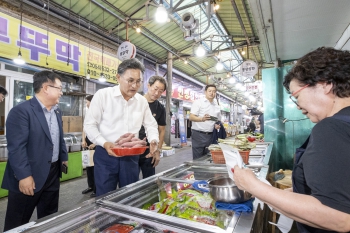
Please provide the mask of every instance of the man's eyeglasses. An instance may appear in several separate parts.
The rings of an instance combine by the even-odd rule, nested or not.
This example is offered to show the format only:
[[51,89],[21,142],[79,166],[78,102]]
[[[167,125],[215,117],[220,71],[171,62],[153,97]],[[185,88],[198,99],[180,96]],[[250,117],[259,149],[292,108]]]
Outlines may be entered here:
[[127,84],[131,86],[135,84],[137,85],[140,85],[141,83],[141,79],[137,80],[129,79],[131,80],[125,80],[129,83]]
[[293,93],[293,94],[289,96],[290,99],[298,106],[299,106],[297,102],[297,98],[295,98],[295,95],[300,92],[304,89],[310,85],[311,84],[308,84],[302,87],[298,90],[294,92]]
[[58,87],[51,85],[47,85],[50,87],[55,88],[61,92],[62,92],[62,87]]

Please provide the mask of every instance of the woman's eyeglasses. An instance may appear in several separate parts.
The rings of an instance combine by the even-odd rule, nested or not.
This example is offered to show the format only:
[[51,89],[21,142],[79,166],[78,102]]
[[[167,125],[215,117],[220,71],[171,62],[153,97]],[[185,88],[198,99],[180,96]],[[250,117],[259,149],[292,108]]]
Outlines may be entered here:
[[295,98],[295,95],[300,92],[304,89],[310,85],[311,84],[308,84],[302,87],[298,90],[294,92],[293,93],[293,94],[289,96],[290,99],[298,106],[299,106],[297,102],[297,98]]

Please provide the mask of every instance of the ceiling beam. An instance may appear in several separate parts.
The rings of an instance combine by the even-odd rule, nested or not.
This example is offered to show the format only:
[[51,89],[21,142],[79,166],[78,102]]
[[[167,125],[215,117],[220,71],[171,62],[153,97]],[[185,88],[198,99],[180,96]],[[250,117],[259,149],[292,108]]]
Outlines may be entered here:
[[[163,48],[164,49],[179,58],[181,57],[172,46],[171,46],[156,35],[144,27],[143,26],[141,34]],[[124,19],[120,16],[111,11],[99,3],[95,0],[90,0],[94,3],[101,8],[106,10],[111,14],[118,18],[118,19],[131,26],[132,26],[127,19],[131,17],[127,15],[118,8],[108,2],[104,0],[101,0],[107,5],[121,14],[125,17]],[[204,70],[200,68],[197,64],[192,61],[189,61],[189,64],[194,68],[203,73],[205,72]],[[158,63],[163,63],[167,60],[165,59],[162,61],[158,61]]]
[[[231,0],[231,4],[233,7],[238,20],[245,36],[248,46],[250,45],[250,41],[246,30],[242,19],[241,17],[237,6],[235,0]],[[257,57],[256,56],[253,50],[253,55],[255,59],[256,62],[258,63]]]
[[[253,36],[255,36],[251,20],[248,14],[248,11],[246,6],[244,0],[242,0],[242,3],[244,10],[245,15],[247,15],[247,17],[250,29],[251,29]],[[255,57],[256,58],[254,49],[252,47],[251,50]],[[259,65],[259,61],[257,60],[256,61]],[[261,58],[260,52],[259,54],[260,58]],[[260,60],[261,62],[261,59]]]

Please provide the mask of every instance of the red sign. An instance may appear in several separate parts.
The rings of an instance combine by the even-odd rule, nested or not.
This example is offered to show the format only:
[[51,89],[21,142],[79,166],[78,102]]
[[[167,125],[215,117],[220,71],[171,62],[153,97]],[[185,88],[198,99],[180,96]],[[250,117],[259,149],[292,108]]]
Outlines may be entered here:
[[246,91],[253,92],[259,92],[259,85],[257,83],[253,83],[251,84],[247,83],[246,86]]
[[172,91],[172,98],[193,102],[195,100],[200,98],[200,94],[190,89],[186,88],[184,88],[180,86],[181,87],[174,88]]

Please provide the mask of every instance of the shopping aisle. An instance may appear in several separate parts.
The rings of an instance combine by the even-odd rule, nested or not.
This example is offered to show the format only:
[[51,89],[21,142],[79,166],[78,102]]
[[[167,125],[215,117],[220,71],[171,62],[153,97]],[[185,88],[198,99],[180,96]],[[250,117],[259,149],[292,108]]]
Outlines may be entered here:
[[[86,173],[84,169],[84,173],[82,177],[66,181],[61,183],[59,209],[60,212],[64,212],[73,209],[77,205],[81,203],[90,199],[90,193],[83,195],[80,193],[87,188],[87,182]],[[190,146],[185,146],[184,148],[175,148],[175,154],[161,159],[160,164],[156,168],[156,173],[164,171],[179,165],[186,161],[192,160],[192,151]],[[4,220],[7,206],[7,198],[0,198],[0,232],[2,232],[4,224]],[[32,220],[37,219],[35,211],[31,219]]]

